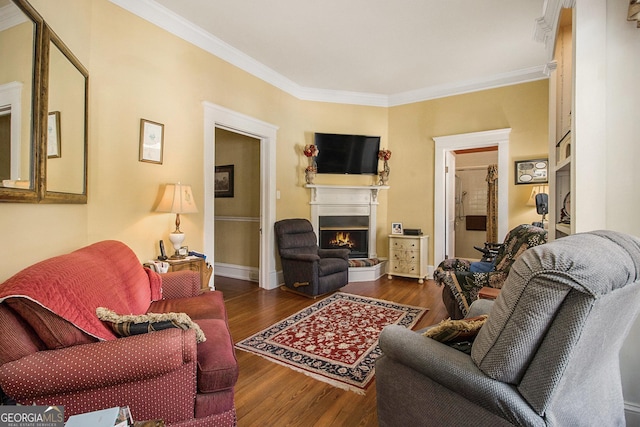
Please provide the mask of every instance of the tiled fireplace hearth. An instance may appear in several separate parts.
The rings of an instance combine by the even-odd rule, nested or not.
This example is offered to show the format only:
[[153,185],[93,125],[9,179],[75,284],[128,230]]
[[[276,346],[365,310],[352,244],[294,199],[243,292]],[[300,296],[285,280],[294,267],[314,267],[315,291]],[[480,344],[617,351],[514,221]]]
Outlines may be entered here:
[[[377,212],[379,191],[389,187],[383,186],[345,186],[323,185],[307,185],[311,190],[310,202],[311,208],[311,221],[319,239],[318,245],[322,248],[345,247],[351,249],[350,258],[362,260],[378,258],[376,246],[377,234]],[[349,268],[349,278],[350,282],[375,280],[384,274],[386,265],[384,261],[372,266],[366,267]]]

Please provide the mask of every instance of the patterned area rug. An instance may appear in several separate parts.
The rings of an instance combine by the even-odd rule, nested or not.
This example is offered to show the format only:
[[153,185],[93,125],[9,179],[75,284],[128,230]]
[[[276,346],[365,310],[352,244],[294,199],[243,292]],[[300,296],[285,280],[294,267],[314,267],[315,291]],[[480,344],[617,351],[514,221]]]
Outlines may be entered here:
[[395,324],[412,328],[428,310],[424,308],[409,306],[383,300],[343,293],[335,293],[258,333],[236,344],[236,348],[256,354],[335,386],[362,394],[373,378],[375,361],[381,354],[378,344],[378,337],[385,325]]

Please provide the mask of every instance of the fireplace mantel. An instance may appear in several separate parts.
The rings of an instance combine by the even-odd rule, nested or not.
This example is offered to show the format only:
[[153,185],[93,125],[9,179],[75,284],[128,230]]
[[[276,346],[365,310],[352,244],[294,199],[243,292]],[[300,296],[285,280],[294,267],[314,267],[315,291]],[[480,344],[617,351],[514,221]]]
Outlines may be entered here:
[[322,203],[325,199],[330,199],[331,202],[335,202],[335,196],[339,197],[345,195],[352,196],[357,195],[357,200],[348,200],[352,203],[347,204],[362,204],[377,203],[377,198],[379,190],[385,190],[389,188],[389,186],[379,186],[375,185],[367,186],[354,186],[332,185],[327,185],[307,184],[306,187],[311,189],[311,204],[318,203]]
[[359,186],[325,185],[309,184],[305,186],[311,190],[310,202],[311,208],[311,221],[315,230],[319,230],[319,216],[367,216],[369,219],[369,239],[368,258],[377,258],[376,239],[377,235],[377,213],[378,197],[379,191],[388,189],[390,186]]

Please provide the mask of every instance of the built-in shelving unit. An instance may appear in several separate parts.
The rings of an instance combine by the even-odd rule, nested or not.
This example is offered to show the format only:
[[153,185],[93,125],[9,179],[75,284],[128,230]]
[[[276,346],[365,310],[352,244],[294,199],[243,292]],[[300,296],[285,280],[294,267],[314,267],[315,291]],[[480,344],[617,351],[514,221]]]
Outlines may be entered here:
[[550,202],[549,217],[551,226],[549,232],[551,239],[562,237],[574,233],[572,198],[575,194],[574,150],[575,138],[572,130],[573,122],[572,118],[573,104],[573,62],[572,9],[562,9],[558,18],[558,29],[555,41],[554,54],[554,61],[550,64],[549,103],[550,146],[549,151],[551,173],[549,179],[549,198]]

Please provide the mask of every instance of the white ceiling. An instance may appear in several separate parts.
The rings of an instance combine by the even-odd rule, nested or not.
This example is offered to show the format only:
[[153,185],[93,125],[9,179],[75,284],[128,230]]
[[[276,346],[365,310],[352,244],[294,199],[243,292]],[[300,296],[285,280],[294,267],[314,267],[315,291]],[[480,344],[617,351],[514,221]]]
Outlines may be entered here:
[[544,0],[326,0],[322,1],[296,0],[254,1],[236,0],[110,0],[115,3],[176,34],[300,98],[377,105],[392,105],[543,78],[543,68],[548,61],[544,44],[534,40],[535,20],[543,15]]

